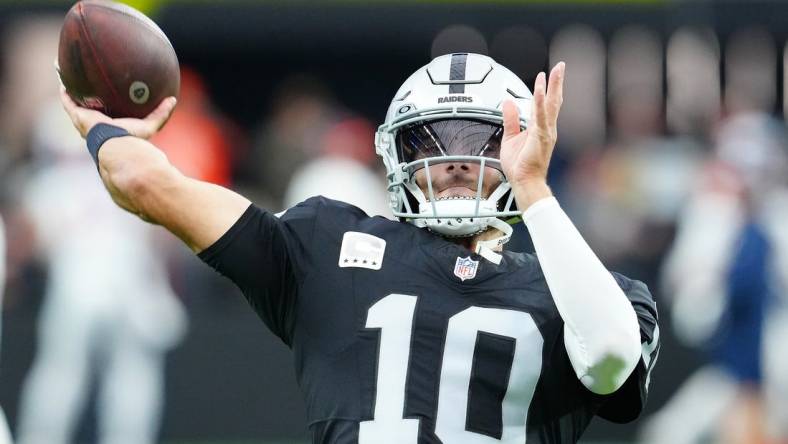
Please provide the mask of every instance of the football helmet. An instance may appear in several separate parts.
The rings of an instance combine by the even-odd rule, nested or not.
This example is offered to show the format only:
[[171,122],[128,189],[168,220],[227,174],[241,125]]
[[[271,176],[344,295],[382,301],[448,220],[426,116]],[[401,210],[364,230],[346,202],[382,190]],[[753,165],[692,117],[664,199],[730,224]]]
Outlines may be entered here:
[[[532,94],[523,81],[508,69],[487,56],[469,53],[456,53],[438,57],[411,75],[398,90],[388,110],[385,121],[379,128],[375,136],[376,153],[382,157],[387,173],[387,191],[394,216],[420,227],[425,227],[446,237],[469,237],[493,227],[504,233],[502,237],[482,243],[476,248],[500,246],[509,239],[513,228],[503,220],[519,217],[511,188],[501,168],[499,156],[503,131],[502,103],[511,99],[519,109],[521,127],[525,128],[531,112]],[[463,163],[476,163],[480,165],[475,197],[436,198],[429,167],[444,162]],[[487,196],[483,195],[486,166],[499,172],[500,182]],[[424,168],[428,190],[426,195],[416,183],[415,173]]]

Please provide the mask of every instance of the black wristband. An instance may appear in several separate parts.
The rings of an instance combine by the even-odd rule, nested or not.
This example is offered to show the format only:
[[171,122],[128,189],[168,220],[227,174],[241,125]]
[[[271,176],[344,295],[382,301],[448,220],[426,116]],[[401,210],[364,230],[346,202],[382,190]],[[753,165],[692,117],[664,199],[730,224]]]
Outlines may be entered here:
[[102,145],[108,140],[117,137],[131,136],[125,129],[105,123],[99,123],[94,125],[88,133],[86,138],[88,150],[98,168],[98,153]]

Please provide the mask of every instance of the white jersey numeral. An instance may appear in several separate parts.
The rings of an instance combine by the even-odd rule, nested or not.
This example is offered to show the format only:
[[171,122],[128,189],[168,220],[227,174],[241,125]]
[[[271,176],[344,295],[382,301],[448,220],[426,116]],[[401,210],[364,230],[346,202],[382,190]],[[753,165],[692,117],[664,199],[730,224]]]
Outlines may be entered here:
[[[438,409],[436,419],[436,433],[444,442],[477,444],[500,443],[524,443],[528,411],[541,370],[543,339],[530,315],[524,312],[495,308],[470,307],[450,318],[448,328],[441,372]],[[502,436],[500,440],[489,436],[466,430],[466,423],[469,388],[474,350],[478,332],[490,333],[515,339],[515,351],[507,389],[502,406]]]
[[409,359],[413,320],[417,298],[413,296],[393,294],[380,300],[369,309],[366,324],[366,328],[380,328],[378,368],[374,414],[374,420],[361,422],[359,426],[359,444],[388,443],[417,443],[419,419],[403,419],[405,387]]
[[[541,370],[543,339],[530,315],[524,312],[497,308],[471,307],[449,318],[440,376],[435,434],[445,442],[457,442],[477,444],[500,443],[524,443],[527,414]],[[418,437],[419,419],[404,419],[404,406],[405,386],[410,355],[410,347],[417,297],[393,294],[380,300],[369,309],[366,328],[381,328],[374,419],[360,423],[359,444],[386,443],[416,444]],[[506,392],[502,404],[502,439],[466,430],[469,389],[476,343],[479,331],[515,339],[514,356]]]

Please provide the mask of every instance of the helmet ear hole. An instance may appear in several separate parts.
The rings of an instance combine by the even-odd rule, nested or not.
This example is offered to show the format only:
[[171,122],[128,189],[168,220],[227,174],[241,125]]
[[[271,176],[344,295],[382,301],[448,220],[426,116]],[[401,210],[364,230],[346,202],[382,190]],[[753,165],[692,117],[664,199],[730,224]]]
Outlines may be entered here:
[[[407,191],[403,194],[405,194],[409,205],[411,209],[415,210],[413,211],[418,211],[419,205],[419,203],[415,196],[411,193]],[[406,209],[403,201],[402,207],[404,207],[400,209],[400,211],[405,212]]]
[[[506,211],[505,205],[509,200],[512,192],[511,188],[499,199],[496,205],[499,211]],[[513,211],[518,211],[516,203],[516,199],[512,199],[510,210]]]

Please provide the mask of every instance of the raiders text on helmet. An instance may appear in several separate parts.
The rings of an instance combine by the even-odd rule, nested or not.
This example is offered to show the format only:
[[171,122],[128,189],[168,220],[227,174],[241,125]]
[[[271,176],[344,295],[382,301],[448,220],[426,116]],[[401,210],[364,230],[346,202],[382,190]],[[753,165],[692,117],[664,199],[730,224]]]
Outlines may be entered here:
[[438,97],[438,103],[449,103],[453,102],[472,103],[473,101],[473,97],[467,96],[445,96],[443,97]]

